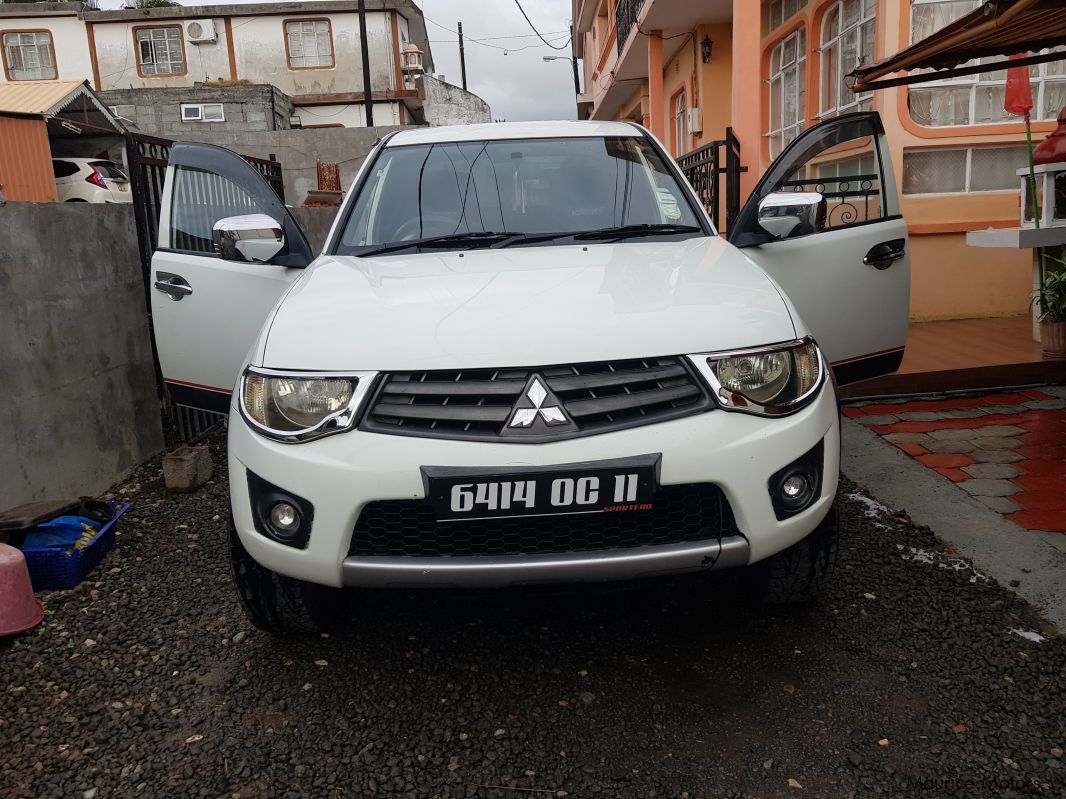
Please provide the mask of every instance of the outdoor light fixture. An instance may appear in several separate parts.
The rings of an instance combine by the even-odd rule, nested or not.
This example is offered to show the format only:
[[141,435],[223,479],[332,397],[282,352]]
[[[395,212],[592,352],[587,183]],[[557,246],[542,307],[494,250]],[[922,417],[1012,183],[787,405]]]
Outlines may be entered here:
[[702,62],[705,64],[709,62],[711,58],[713,45],[713,40],[706,34],[701,43],[701,54]]

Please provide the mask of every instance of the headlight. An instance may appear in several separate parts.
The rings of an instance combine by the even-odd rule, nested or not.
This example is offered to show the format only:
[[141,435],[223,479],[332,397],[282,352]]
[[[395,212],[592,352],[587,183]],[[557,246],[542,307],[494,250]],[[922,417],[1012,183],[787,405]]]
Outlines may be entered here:
[[241,377],[239,407],[244,418],[257,432],[278,440],[295,443],[350,429],[356,421],[359,408],[368,391],[376,373],[370,372],[342,373],[294,373],[249,367]]
[[691,355],[689,358],[709,384],[719,404],[726,408],[762,415],[783,415],[799,409],[812,401],[823,381],[825,370],[820,352],[812,339],[797,341],[747,351]]

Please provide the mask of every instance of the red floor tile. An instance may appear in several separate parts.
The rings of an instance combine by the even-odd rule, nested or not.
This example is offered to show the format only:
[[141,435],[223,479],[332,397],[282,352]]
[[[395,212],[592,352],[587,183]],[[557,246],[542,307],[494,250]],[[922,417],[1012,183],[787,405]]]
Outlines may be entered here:
[[1066,476],[1066,461],[1062,460],[1025,460],[1014,464],[1020,469],[1028,474],[1039,475],[1062,475]]
[[1041,400],[1054,399],[1054,397],[1042,391],[1034,389],[1023,391],[1024,395],[1034,400]]
[[1025,529],[1055,532],[1066,532],[1066,513],[1059,511],[1033,510],[1031,511],[1022,511],[1006,516],[1012,521]]
[[955,468],[937,467],[933,467],[933,470],[940,474],[957,483],[971,479],[970,475],[960,469]]
[[1005,425],[1018,425],[1028,417],[1023,414],[1016,415],[1000,414],[972,419],[947,419],[932,421],[904,421],[886,425],[873,425],[870,429],[881,435],[898,432],[923,433],[947,429],[977,429],[988,426]]
[[917,456],[917,460],[927,467],[934,468],[938,467],[945,468],[959,468],[971,465],[974,463],[973,459],[966,455],[961,454],[939,453],[932,453],[930,454]]
[[1056,510],[1066,515],[1066,480],[1063,480],[1064,489],[1048,491],[1043,490],[1029,491],[1024,491],[1008,498],[1025,510]]
[[912,457],[916,457],[921,455],[928,454],[928,451],[922,446],[918,444],[908,443],[897,443],[896,446],[904,452]]
[[1026,491],[1059,491],[1066,492],[1066,478],[1060,475],[1052,474],[1026,474],[1012,479],[1011,482],[1021,487]]
[[1055,461],[1061,461],[1066,459],[1066,445],[1028,445],[1016,449],[1017,453],[1028,459]]
[[841,411],[845,417],[853,419],[862,417],[865,413],[863,408],[845,408]]
[[1066,445],[1066,424],[1061,431],[1051,431],[1041,430],[1027,433],[1016,437],[1027,445]]

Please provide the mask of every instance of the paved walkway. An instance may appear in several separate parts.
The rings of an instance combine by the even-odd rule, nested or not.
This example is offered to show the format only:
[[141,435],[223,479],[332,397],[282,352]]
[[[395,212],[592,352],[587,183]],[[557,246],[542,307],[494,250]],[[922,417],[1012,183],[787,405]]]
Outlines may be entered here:
[[860,403],[844,409],[844,413],[925,466],[953,482],[971,496],[1025,530],[1066,533],[1066,386],[1053,386],[1040,389],[935,400]]

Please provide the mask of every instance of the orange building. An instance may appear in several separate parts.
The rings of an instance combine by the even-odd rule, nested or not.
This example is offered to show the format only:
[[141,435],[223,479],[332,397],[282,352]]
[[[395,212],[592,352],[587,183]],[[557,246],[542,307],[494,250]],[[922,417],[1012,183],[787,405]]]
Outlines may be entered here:
[[[856,66],[896,53],[978,7],[983,0],[601,0],[574,0],[575,53],[584,63],[584,93],[577,98],[579,118],[634,120],[650,128],[679,159],[735,133],[746,172],[740,176],[741,200],[777,154],[800,130],[842,113],[873,108],[881,113],[892,147],[893,166],[912,243],[912,318],[917,321],[1027,315],[1032,287],[1031,255],[1027,252],[966,247],[966,231],[1018,225],[1018,180],[1014,171],[1027,163],[1023,122],[1003,112],[1006,72],[993,72],[856,95],[845,77]],[[1066,59],[1032,67],[1034,133],[1038,139],[1055,128],[1053,121],[1066,102]]]

